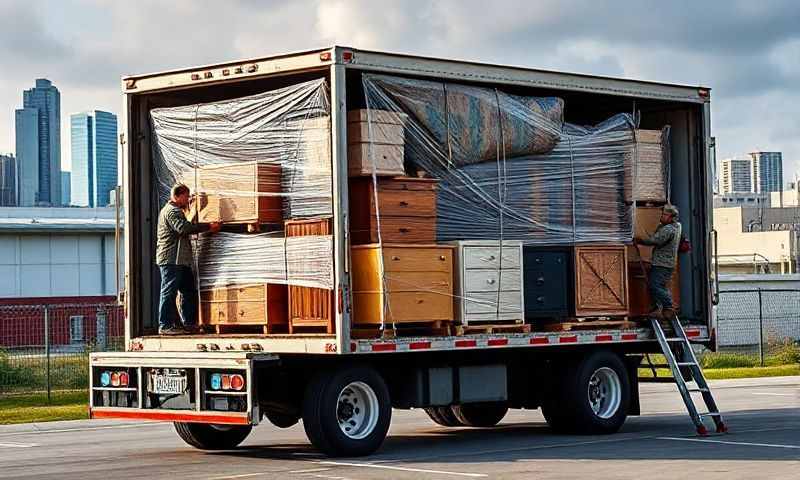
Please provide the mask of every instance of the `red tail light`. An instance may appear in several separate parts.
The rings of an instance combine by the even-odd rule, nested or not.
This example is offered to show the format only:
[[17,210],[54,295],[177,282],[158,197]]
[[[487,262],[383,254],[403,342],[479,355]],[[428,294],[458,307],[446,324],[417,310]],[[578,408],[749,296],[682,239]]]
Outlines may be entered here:
[[116,387],[120,386],[120,376],[118,372],[113,372],[111,375],[111,386]]
[[227,390],[231,389],[231,376],[226,374],[222,375],[222,388],[223,390]]
[[241,391],[244,387],[244,380],[243,375],[235,374],[230,376],[230,386],[232,390]]
[[119,382],[120,386],[125,387],[129,386],[129,374],[126,372],[120,372],[119,375]]

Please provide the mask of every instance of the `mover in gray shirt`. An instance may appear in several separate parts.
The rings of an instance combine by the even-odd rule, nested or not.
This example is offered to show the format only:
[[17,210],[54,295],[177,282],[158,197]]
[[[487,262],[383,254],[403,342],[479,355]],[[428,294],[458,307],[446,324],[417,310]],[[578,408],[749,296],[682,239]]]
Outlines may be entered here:
[[[161,276],[161,286],[159,308],[159,334],[171,335],[197,331],[197,309],[198,297],[192,267],[193,259],[191,241],[191,235],[206,231],[219,232],[220,223],[202,224],[194,224],[187,219],[183,211],[190,207],[190,189],[181,183],[172,188],[170,201],[161,209],[158,219],[157,233],[156,260]],[[175,326],[177,292],[181,292],[180,313],[185,330]]]
[[652,259],[652,265],[648,280],[648,288],[654,304],[651,316],[657,316],[670,317],[674,315],[671,291],[669,286],[675,267],[682,230],[682,226],[678,221],[678,210],[675,206],[667,204],[663,208],[659,225],[655,232],[649,238],[635,238],[634,242],[642,245],[653,246]]

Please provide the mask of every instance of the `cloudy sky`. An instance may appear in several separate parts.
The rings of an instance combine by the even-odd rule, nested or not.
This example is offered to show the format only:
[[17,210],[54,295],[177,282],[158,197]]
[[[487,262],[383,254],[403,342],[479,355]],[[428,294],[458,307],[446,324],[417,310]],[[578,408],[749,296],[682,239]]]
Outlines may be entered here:
[[0,0],[0,152],[14,152],[13,110],[21,106],[22,89],[33,87],[35,77],[51,78],[62,94],[62,165],[70,168],[68,114],[94,108],[120,113],[120,76],[325,46],[337,43],[357,47],[527,66],[566,71],[708,86],[713,89],[713,132],[718,140],[718,158],[742,155],[755,149],[784,151],[784,180],[789,181],[800,168],[800,31],[800,3],[792,0],[687,1],[515,0],[462,0],[383,2],[376,0],[259,0],[193,1],[188,0],[123,2],[107,0]]

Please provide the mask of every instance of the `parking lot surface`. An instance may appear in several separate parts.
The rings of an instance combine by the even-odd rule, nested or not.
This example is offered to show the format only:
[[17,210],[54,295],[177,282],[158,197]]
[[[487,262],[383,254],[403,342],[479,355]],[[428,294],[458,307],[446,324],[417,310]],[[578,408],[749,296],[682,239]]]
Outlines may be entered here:
[[517,479],[527,478],[546,479],[590,478],[639,479],[681,478],[724,479],[800,479],[800,376],[710,382],[732,433],[718,436],[697,437],[673,384],[646,384],[641,387],[642,417],[630,417],[620,433],[608,436],[568,436],[552,434],[538,411],[511,411],[498,428],[491,429],[447,428],[433,424],[422,411],[394,411],[391,434],[379,452],[367,458],[331,459],[319,455],[307,442],[301,424],[282,431],[267,423],[258,426],[238,450],[221,452],[202,452],[183,444],[169,424],[86,421],[0,426],[0,478],[97,479],[147,478],[236,480],[241,479],[465,479],[472,478]]

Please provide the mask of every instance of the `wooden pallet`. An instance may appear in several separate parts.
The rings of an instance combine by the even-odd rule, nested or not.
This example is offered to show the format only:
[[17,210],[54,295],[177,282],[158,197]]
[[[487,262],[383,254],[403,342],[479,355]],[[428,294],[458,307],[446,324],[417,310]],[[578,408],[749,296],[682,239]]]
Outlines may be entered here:
[[455,327],[455,335],[460,336],[472,334],[513,333],[530,333],[531,329],[531,324],[484,324],[476,325],[472,324],[467,326],[460,325]]
[[637,324],[625,318],[623,319],[607,320],[587,319],[583,321],[571,321],[555,323],[544,324],[541,330],[550,332],[559,331],[601,330],[604,329],[626,329],[635,328]]
[[204,328],[208,330],[213,330],[217,335],[230,334],[276,334],[280,333],[285,334],[287,333],[287,324],[273,325],[237,324],[231,323],[226,324],[222,324],[206,325]]
[[395,324],[394,327],[388,325],[382,331],[378,325],[355,324],[351,330],[351,338],[356,339],[392,338],[426,336],[452,336],[453,328],[452,322],[446,321],[434,321],[432,322],[419,322]]

